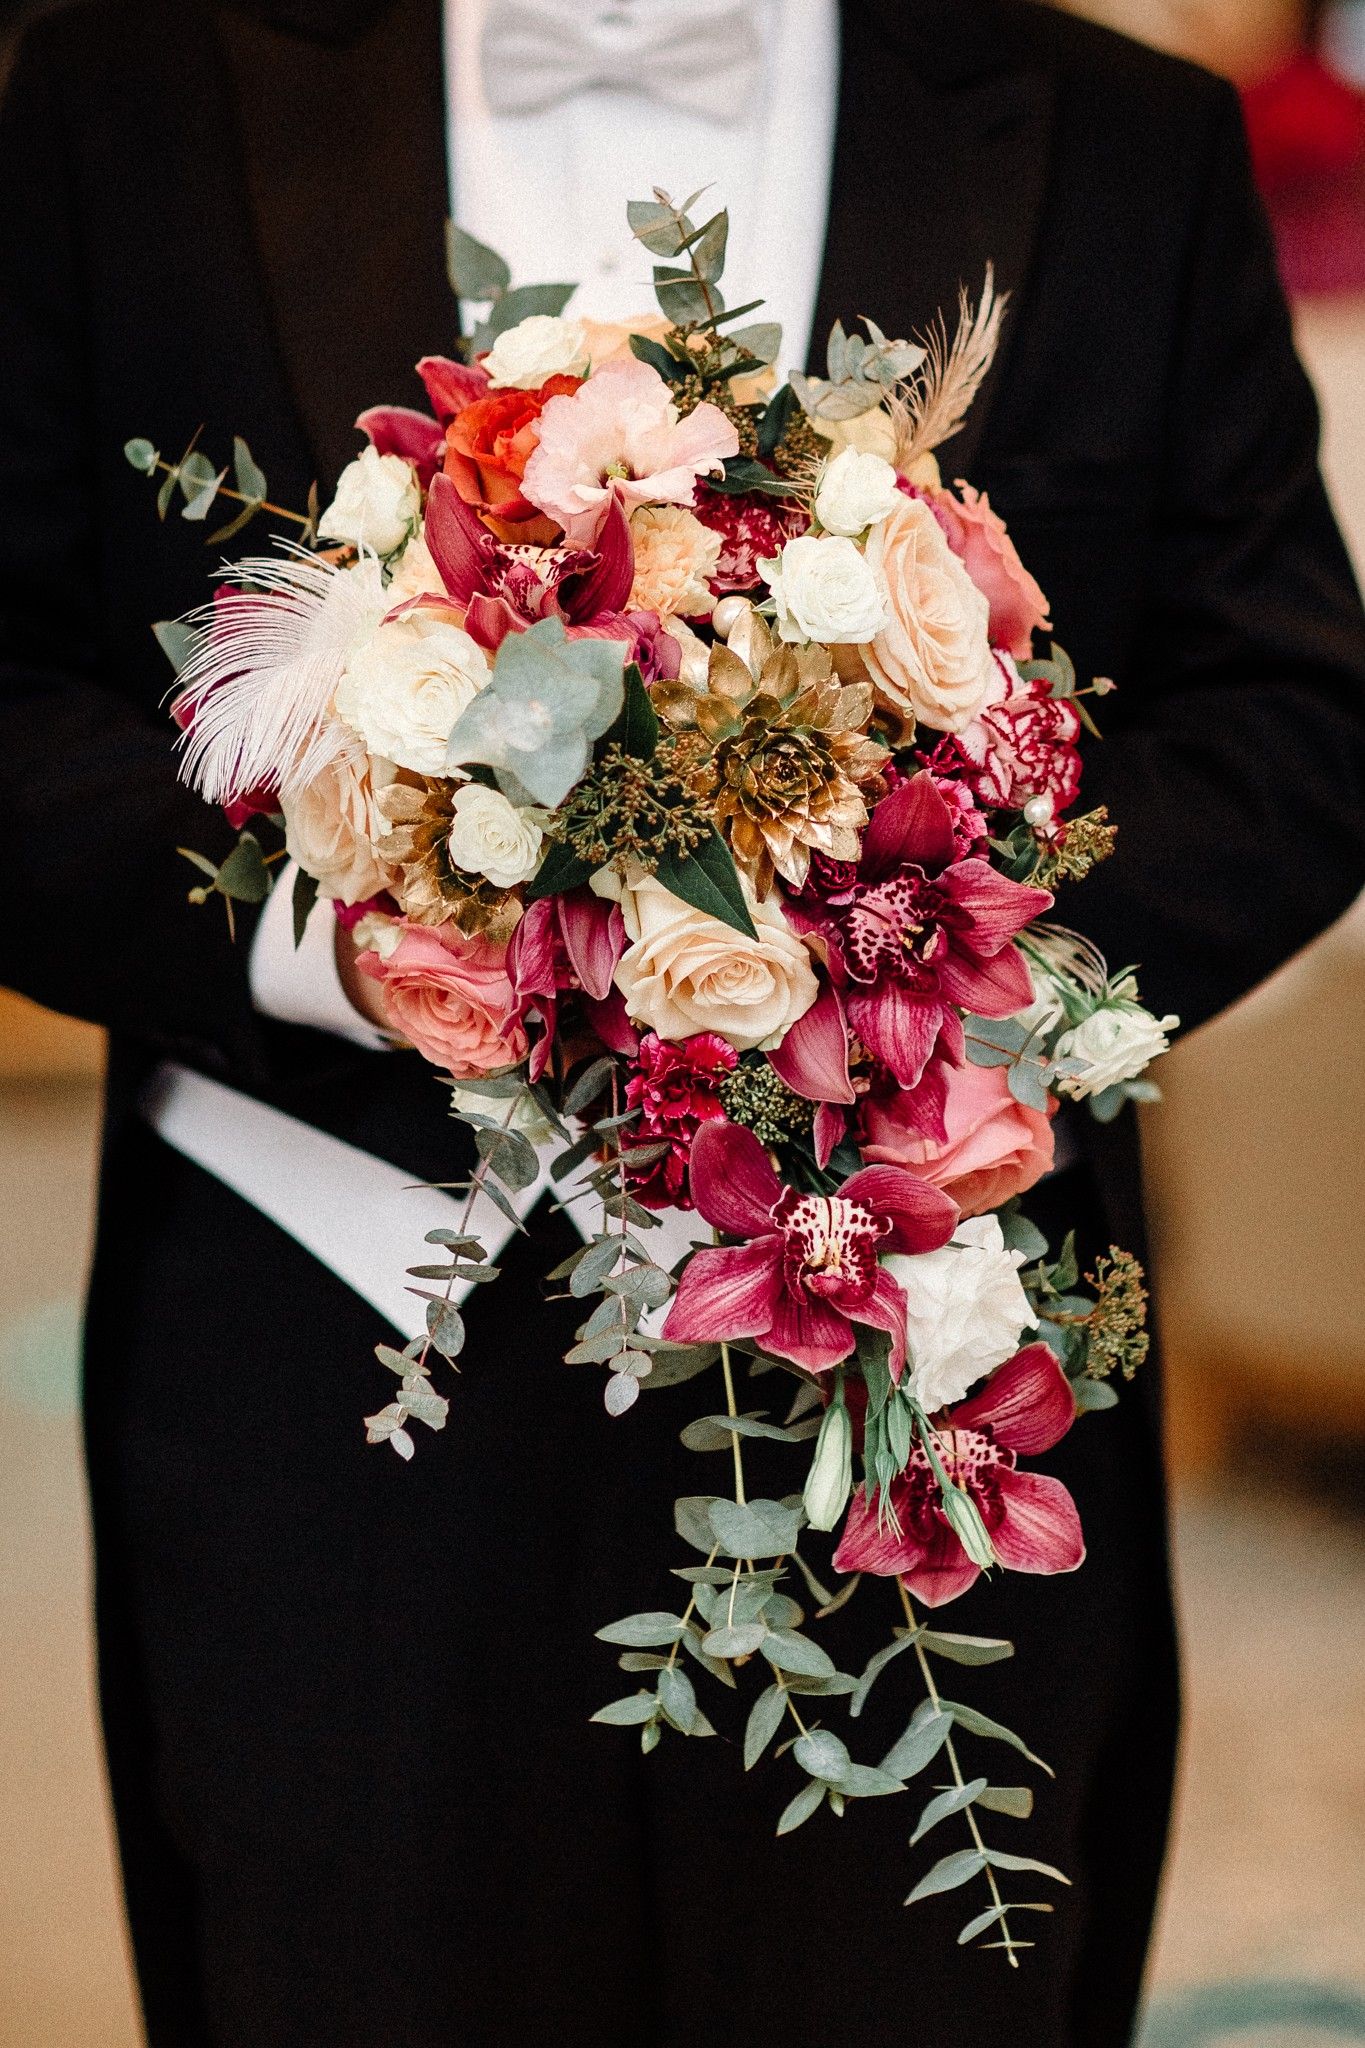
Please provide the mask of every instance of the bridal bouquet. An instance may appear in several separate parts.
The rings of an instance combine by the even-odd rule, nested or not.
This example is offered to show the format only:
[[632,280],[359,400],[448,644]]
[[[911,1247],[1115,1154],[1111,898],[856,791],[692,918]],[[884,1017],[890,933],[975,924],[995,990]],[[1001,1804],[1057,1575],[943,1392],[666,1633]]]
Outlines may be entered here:
[[[274,820],[297,867],[296,930],[325,896],[360,947],[395,1036],[440,1070],[476,1150],[462,1217],[411,1275],[426,1300],[426,1336],[377,1353],[398,1388],[367,1429],[405,1457],[449,1412],[435,1374],[465,1343],[458,1301],[497,1275],[478,1218],[518,1216],[548,1177],[586,1240],[551,1276],[584,1310],[570,1362],[603,1370],[608,1411],[625,1417],[642,1392],[697,1379],[709,1390],[682,1440],[731,1479],[675,1502],[677,1600],[601,1628],[635,1686],[595,1716],[642,1739],[713,1734],[695,1681],[758,1685],[742,1757],[752,1770],[778,1740],[795,1781],[778,1832],[862,1798],[901,1795],[937,1761],[938,1785],[907,1830],[914,1844],[954,1815],[967,1840],[921,1876],[911,1901],[981,1878],[987,1897],[961,1931],[1018,1956],[1002,1876],[1062,1873],[986,1843],[986,1815],[1027,1816],[1032,1795],[962,1761],[961,1736],[1031,1755],[1019,1737],[939,1689],[935,1660],[981,1665],[1009,1647],[923,1621],[987,1571],[1069,1572],[1085,1554],[1076,1508],[1060,1481],[1030,1469],[1145,1351],[1142,1271],[1116,1248],[1081,1275],[1071,1242],[1049,1247],[1019,1203],[1054,1163],[1054,1118],[1064,1103],[1116,1114],[1177,1020],[1152,1018],[1085,941],[1048,920],[1057,883],[1079,881],[1113,844],[1104,811],[1077,811],[1084,690],[1050,632],[1047,601],[984,495],[944,484],[934,451],[956,432],[992,359],[1002,308],[993,291],[922,345],[834,328],[824,377],[773,378],[780,332],[723,305],[724,212],[702,222],[661,194],[628,209],[632,231],[654,258],[659,314],[620,330],[566,317],[570,286],[515,287],[497,255],[453,231],[452,276],[462,300],[487,308],[458,359],[421,362],[431,413],[379,406],[359,420],[370,442],[293,546],[224,570],[211,606],[159,634],[178,667],[185,772],[246,831],[193,893],[259,901],[271,880],[259,819]],[[173,464],[139,440],[127,454],[196,520],[224,495],[241,505],[223,537],[267,505],[265,479],[239,440],[233,485],[195,448]],[[812,1630],[867,1577],[893,1582],[897,1628],[862,1674],[840,1672]],[[890,1753],[856,1761],[849,1744],[871,1686],[908,1652],[923,1694]],[[755,1437],[791,1448],[791,1493],[751,1497],[744,1448]],[[837,1532],[828,1586],[807,1554],[809,1530]]]

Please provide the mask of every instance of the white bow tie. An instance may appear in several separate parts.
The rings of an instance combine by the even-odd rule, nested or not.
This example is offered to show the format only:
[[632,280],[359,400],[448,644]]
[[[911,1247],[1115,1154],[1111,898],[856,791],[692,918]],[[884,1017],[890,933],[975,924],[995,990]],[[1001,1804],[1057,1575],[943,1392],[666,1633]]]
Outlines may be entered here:
[[540,111],[591,87],[609,87],[633,91],[717,121],[737,120],[744,113],[761,79],[763,40],[754,7],[729,0],[580,0],[491,0],[480,40],[483,80],[487,103],[494,114],[515,115]]

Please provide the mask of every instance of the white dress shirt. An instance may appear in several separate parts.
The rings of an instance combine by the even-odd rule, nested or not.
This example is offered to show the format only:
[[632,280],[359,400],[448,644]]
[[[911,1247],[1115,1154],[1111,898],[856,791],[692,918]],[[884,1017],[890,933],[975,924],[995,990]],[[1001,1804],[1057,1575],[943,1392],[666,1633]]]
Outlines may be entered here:
[[[695,211],[728,205],[732,223],[723,289],[730,305],[765,298],[754,318],[781,321],[784,366],[799,366],[806,356],[823,250],[837,98],[837,0],[751,0],[762,34],[762,58],[739,118],[663,103],[642,89],[589,85],[531,113],[494,113],[485,90],[480,50],[488,8],[504,0],[448,0],[446,15],[448,154],[453,218],[507,258],[517,284],[580,280],[571,311],[599,319],[622,319],[654,310],[649,259],[626,227],[625,203],[661,187],[680,201],[707,185]],[[413,1188],[400,1170],[185,1068],[161,1067],[144,1097],[144,1112],[165,1139],[242,1195],[310,1250],[409,1337],[422,1326],[422,1303],[405,1291],[405,1268],[418,1259],[424,1231],[449,1222],[456,1206],[447,1194]],[[384,1057],[399,1057],[348,1001],[336,972],[332,907],[319,901],[297,951],[292,938],[292,870],[284,871],[257,925],[250,965],[253,1000],[263,1014],[346,1036]],[[539,12],[558,7],[578,35],[628,33],[648,11],[714,13],[698,0],[539,0]],[[494,1253],[511,1230],[488,1204],[477,1222]],[[678,1215],[667,1230],[666,1263],[690,1242],[686,1221]],[[545,1176],[522,1202],[523,1215],[542,1194]]]

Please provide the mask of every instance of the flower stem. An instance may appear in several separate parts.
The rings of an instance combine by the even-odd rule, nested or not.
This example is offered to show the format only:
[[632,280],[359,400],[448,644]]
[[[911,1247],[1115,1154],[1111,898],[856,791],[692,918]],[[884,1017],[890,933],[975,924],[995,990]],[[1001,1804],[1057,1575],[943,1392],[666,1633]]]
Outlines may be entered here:
[[[305,530],[312,525],[311,515],[298,513],[267,500],[257,500],[236,489],[220,484],[215,495],[244,504],[253,504],[256,509],[287,520]],[[178,473],[179,466],[159,458],[154,467],[158,471],[169,473]]]
[[[992,1866],[986,1861],[984,1870],[992,1901],[998,1915],[1004,1947],[1011,1968],[1019,1968],[1017,1947],[1009,1928],[1005,1907]],[[920,1640],[916,1638],[914,1647],[927,1692],[936,1709],[941,1710],[941,1700],[927,1655]],[[988,1852],[978,1826],[973,1805],[969,1803],[963,1810],[975,1848],[984,1858]],[[944,1745],[956,1787],[961,1790],[965,1782],[951,1732]],[[898,1576],[896,1581],[907,1625],[912,1632],[919,1627],[903,1577]]]
[[[732,1420],[738,1415],[729,1345],[723,1342],[720,1347],[726,1395],[727,1413]],[[731,1431],[734,1465],[736,1500],[741,1505],[746,1505],[746,1495],[740,1434],[736,1431]]]

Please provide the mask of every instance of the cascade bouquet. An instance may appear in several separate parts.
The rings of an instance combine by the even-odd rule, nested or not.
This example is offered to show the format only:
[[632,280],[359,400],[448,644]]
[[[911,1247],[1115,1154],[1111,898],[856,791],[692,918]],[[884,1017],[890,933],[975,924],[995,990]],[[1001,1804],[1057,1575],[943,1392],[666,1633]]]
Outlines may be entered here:
[[[1003,307],[992,290],[921,344],[834,328],[824,377],[773,377],[780,332],[723,305],[724,212],[699,224],[661,193],[628,209],[632,232],[654,257],[659,314],[619,331],[568,317],[569,286],[515,287],[495,253],[453,230],[451,276],[463,301],[487,308],[456,359],[421,362],[430,413],[381,405],[360,418],[369,443],[289,548],[227,568],[206,610],[158,632],[178,668],[185,773],[245,831],[193,894],[260,900],[271,882],[261,820],[274,820],[296,867],[296,929],[328,898],[381,991],[392,1033],[444,1075],[476,1149],[462,1217],[411,1276],[426,1301],[426,1335],[377,1354],[399,1386],[367,1431],[410,1458],[414,1424],[442,1428],[450,1405],[436,1378],[465,1342],[458,1301],[496,1273],[478,1218],[515,1219],[548,1178],[586,1238],[552,1276],[584,1309],[570,1361],[603,1369],[608,1411],[624,1418],[643,1391],[696,1380],[713,1389],[683,1442],[722,1459],[731,1484],[676,1501],[679,1600],[602,1626],[636,1687],[595,1716],[644,1742],[712,1734],[696,1681],[757,1686],[743,1747],[752,1770],[791,1722],[783,1767],[796,1775],[778,1832],[865,1797],[900,1795],[938,1759],[939,1786],[911,1824],[914,1842],[954,1815],[968,1840],[922,1875],[910,1900],[982,1879],[987,1897],[961,1932],[1018,1955],[1001,1873],[1063,1874],[986,1844],[986,1815],[1026,1816],[1032,1794],[965,1770],[957,1738],[1025,1744],[937,1687],[932,1659],[988,1663],[1011,1646],[937,1630],[922,1619],[991,1570],[1065,1573],[1085,1554],[1076,1507],[1059,1480],[1029,1468],[1144,1355],[1141,1269],[1114,1248],[1082,1277],[1071,1242],[1049,1248],[1019,1201],[1053,1167],[1057,1111],[1085,1101],[1101,1117],[1154,1090],[1141,1076],[1177,1019],[1155,1020],[1083,940],[1049,920],[1056,883],[1078,881],[1113,843],[1103,811],[1077,812],[1084,691],[1051,635],[1047,601],[984,495],[944,485],[934,451],[956,432],[991,362]],[[140,440],[127,453],[194,520],[224,495],[241,505],[225,536],[267,505],[265,479],[239,440],[232,487],[196,448],[172,464]],[[865,1579],[893,1581],[895,1632],[862,1674],[840,1673],[812,1630]],[[919,1665],[923,1696],[888,1755],[856,1761],[849,1744],[870,1688],[904,1651]],[[743,1448],[755,1436],[791,1447],[791,1494],[751,1498]],[[807,1531],[837,1531],[827,1586],[807,1557]]]

